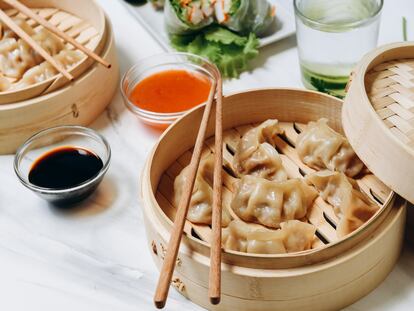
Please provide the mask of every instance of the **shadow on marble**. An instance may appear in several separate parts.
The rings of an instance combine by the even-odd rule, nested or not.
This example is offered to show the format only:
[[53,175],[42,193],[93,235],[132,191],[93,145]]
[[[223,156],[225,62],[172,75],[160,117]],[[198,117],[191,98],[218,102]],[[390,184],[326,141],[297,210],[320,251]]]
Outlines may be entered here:
[[277,54],[279,54],[296,47],[296,35],[292,35],[279,41],[261,48],[260,47],[260,52],[258,57],[251,61],[250,66],[253,69],[265,67],[267,59]]
[[119,65],[120,71],[120,76],[122,79],[123,74],[134,64],[140,59],[134,59],[130,57],[131,55],[130,51],[125,51],[122,46],[121,47],[118,43],[116,46]]
[[65,216],[76,217],[88,217],[100,214],[108,210],[113,204],[117,196],[118,191],[115,183],[112,179],[107,176],[103,180],[99,186],[93,194],[89,197],[83,201],[69,206],[60,207],[49,204],[49,208],[56,214]]

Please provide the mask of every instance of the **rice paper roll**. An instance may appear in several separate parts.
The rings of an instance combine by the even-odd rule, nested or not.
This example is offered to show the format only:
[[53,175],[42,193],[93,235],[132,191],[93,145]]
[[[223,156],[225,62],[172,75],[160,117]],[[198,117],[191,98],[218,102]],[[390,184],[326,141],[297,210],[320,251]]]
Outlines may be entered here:
[[164,10],[165,20],[167,31],[171,34],[179,35],[188,34],[195,32],[210,25],[214,22],[214,6],[213,4],[214,0],[166,0]]
[[274,7],[266,0],[216,0],[214,5],[215,15],[217,22],[236,32],[246,34],[252,32],[259,36],[266,31],[274,20]]

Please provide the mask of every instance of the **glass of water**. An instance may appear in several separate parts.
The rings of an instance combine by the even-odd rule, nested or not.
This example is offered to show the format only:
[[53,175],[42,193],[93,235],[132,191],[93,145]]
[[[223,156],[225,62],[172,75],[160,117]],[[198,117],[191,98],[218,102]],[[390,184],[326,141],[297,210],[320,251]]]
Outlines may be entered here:
[[381,10],[383,6],[383,0],[294,0],[299,58],[303,82],[305,87],[327,93],[339,97],[345,97],[345,88],[352,70],[363,55],[377,46]]

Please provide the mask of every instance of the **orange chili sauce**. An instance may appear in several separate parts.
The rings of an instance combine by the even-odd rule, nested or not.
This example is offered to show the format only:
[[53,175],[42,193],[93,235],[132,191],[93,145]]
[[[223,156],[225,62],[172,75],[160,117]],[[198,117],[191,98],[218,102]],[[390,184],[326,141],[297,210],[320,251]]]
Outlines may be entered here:
[[174,70],[168,70],[156,73],[145,78],[136,85],[129,96],[130,101],[139,108],[149,111],[163,113],[172,113],[184,111],[194,107],[207,101],[211,87],[211,81],[206,77],[201,74],[179,69]]

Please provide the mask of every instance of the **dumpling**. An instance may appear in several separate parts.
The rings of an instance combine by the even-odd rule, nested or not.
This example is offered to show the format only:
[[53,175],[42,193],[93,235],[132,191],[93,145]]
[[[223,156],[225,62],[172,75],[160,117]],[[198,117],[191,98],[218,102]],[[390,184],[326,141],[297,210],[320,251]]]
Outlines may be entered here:
[[[14,35],[14,33],[9,30],[5,30],[3,33],[4,38],[0,42],[0,70],[5,76],[17,79],[20,79],[27,70],[39,64],[45,60],[36,52],[23,40]],[[36,32],[23,21],[22,24],[23,29],[44,49],[51,55],[54,56],[64,49],[64,44],[60,39],[44,28]]]
[[302,133],[298,137],[296,143],[296,150],[303,163],[315,169],[328,169],[334,171],[344,172],[348,177],[353,177],[360,173],[364,166],[362,162],[357,156],[346,138],[329,127],[327,123],[328,119],[321,119],[316,122],[310,122]]
[[280,156],[276,150],[274,138],[283,132],[280,128],[277,120],[267,120],[257,127],[254,128],[245,133],[238,143],[233,160],[233,165],[237,175],[242,176],[247,175],[251,175],[271,180],[282,181],[287,180],[287,175],[282,163]]
[[245,221],[258,223],[271,228],[279,228],[281,223],[290,220],[304,218],[317,195],[316,189],[308,185],[301,179],[293,179],[282,182],[269,181],[264,179],[252,176],[246,175],[239,182],[231,203],[231,208],[241,219]]
[[[194,185],[187,218],[191,222],[199,224],[211,224],[212,220],[213,189],[214,159],[213,154],[210,155],[202,159],[201,158]],[[176,178],[174,184],[174,203],[175,207],[178,207],[182,196],[183,186],[186,183],[189,166],[186,166]],[[231,220],[231,216],[226,208],[222,205],[222,226],[227,226]]]
[[68,69],[79,62],[84,58],[84,55],[80,52],[76,50],[63,50],[53,57],[60,65],[66,69]]
[[[21,80],[17,83],[12,86],[12,89],[19,89],[41,82],[51,78],[57,75],[58,72],[49,62],[45,61],[38,65],[31,68],[25,72]],[[80,52],[76,51],[68,50],[62,50],[61,52],[53,57],[63,68],[68,69],[70,68],[81,60],[83,56]]]
[[233,220],[227,228],[223,229],[222,236],[222,243],[224,248],[228,250],[232,250],[241,252],[263,254],[280,254],[296,252],[307,250],[311,248],[315,235],[316,228],[310,224],[295,220],[291,220],[287,222],[281,223],[281,229],[273,230],[262,227],[257,225],[245,223],[239,220]]
[[367,196],[361,192],[355,180],[351,179],[340,172],[334,172],[326,170],[314,173],[306,177],[307,181],[314,185],[320,192],[322,198],[334,207],[335,212],[339,218],[339,222],[336,229],[338,237],[342,237],[352,232],[360,227],[374,215],[378,211],[379,207],[369,200]]
[[[13,19],[13,21],[23,30],[28,34],[31,36],[35,33],[33,29],[25,20],[20,18]],[[18,35],[15,33],[9,28],[1,23],[0,22],[0,27],[1,39],[8,38],[12,38],[19,39]]]
[[[55,35],[49,31],[44,28],[42,28],[34,34],[33,33],[32,37],[48,54],[53,56],[57,54],[65,48],[64,43]],[[36,53],[38,52],[34,52],[34,54],[36,58],[38,63],[42,62],[44,60],[41,56]]]
[[3,92],[9,90],[11,86],[11,82],[5,77],[0,73],[0,92]]
[[28,45],[25,43],[23,44],[21,40],[16,41],[16,38],[6,38],[0,41],[0,72],[7,77],[16,78],[16,79],[20,78],[27,69],[36,65],[36,61],[32,52]]

